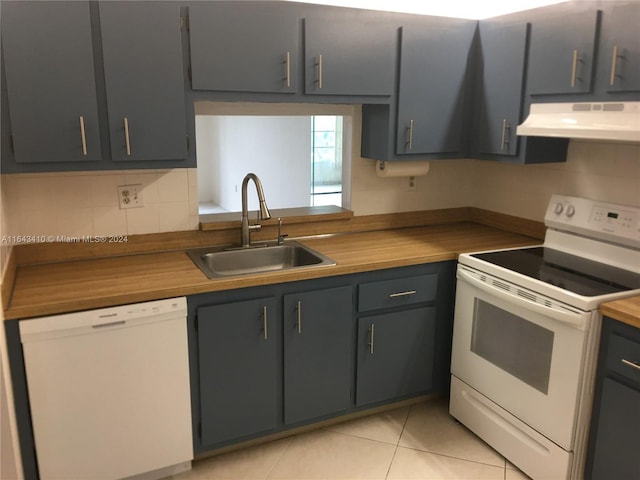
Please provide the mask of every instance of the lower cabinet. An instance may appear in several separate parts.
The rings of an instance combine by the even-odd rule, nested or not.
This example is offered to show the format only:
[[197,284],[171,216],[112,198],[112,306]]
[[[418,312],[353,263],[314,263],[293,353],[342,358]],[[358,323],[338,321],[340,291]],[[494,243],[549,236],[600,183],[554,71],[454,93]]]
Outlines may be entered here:
[[351,402],[351,359],[353,330],[352,310],[352,286],[341,287],[284,296],[284,423],[289,424],[348,410]]
[[197,308],[198,328],[198,353],[199,367],[201,440],[203,444],[210,445],[274,429],[278,421],[277,343],[276,312],[276,297],[268,297],[252,300]]
[[640,329],[604,317],[603,327],[588,451],[585,478],[595,480],[638,478],[640,474],[640,459],[637,446],[640,441]]
[[303,281],[199,294],[188,297],[188,320],[194,450],[196,455],[255,438],[424,394],[447,393],[455,281],[455,262],[440,262]]
[[432,381],[436,315],[434,307],[424,307],[399,312],[372,316],[358,319],[358,343],[356,405],[364,405],[427,391],[432,387]]

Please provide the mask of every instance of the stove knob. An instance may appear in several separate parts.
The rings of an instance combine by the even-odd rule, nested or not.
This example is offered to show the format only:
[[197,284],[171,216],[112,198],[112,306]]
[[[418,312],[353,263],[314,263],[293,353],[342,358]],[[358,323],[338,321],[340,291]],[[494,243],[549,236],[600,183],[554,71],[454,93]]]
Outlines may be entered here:
[[563,212],[564,208],[563,204],[559,202],[555,204],[554,211],[555,215],[559,215]]
[[567,208],[566,212],[566,216],[570,218],[574,216],[575,212],[575,209],[573,205],[569,205]]

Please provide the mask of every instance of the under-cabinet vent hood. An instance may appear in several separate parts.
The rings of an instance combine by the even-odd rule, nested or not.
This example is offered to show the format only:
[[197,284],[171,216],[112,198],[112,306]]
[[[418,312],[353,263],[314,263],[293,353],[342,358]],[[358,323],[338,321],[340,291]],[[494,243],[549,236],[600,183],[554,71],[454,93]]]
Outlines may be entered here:
[[586,103],[550,103],[532,104],[528,118],[517,128],[516,133],[520,136],[531,136],[554,137],[631,142],[640,142],[640,102],[620,102]]

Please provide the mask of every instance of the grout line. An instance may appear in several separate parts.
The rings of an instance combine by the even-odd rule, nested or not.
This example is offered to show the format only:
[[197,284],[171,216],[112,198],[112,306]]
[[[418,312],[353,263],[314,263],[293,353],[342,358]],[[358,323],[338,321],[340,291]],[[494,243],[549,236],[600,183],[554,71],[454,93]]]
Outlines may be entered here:
[[388,480],[392,466],[396,456],[399,447],[397,444],[394,451],[394,453],[387,469],[386,475],[385,476],[385,480]]
[[407,411],[400,433],[396,442],[396,447],[390,463],[385,476],[385,480],[388,480],[390,473],[392,467],[397,454],[399,448],[399,444],[406,427],[411,411],[415,405],[411,405]]
[[427,450],[421,450],[423,449],[407,446],[399,446],[400,448],[404,448],[420,452],[449,458],[463,461],[491,467],[498,468],[505,468],[498,465],[492,464],[464,458],[454,456],[435,452]]
[[290,447],[295,438],[297,438],[297,435],[292,437],[288,437],[288,442],[286,446],[283,450],[279,457],[277,459],[273,464],[264,478],[264,480],[268,480],[275,468],[279,463],[282,459]]

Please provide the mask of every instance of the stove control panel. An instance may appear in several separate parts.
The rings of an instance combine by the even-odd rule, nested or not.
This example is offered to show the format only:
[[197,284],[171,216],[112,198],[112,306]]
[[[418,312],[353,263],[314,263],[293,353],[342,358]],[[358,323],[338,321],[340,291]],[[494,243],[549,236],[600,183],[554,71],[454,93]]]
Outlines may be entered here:
[[555,229],[572,232],[599,239],[611,241],[640,248],[640,207],[628,206],[603,202],[577,197],[558,195],[553,195],[549,204],[545,217],[545,226]]

